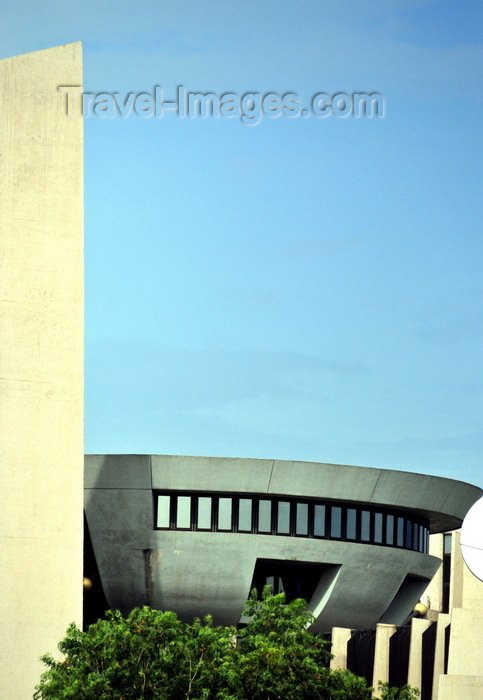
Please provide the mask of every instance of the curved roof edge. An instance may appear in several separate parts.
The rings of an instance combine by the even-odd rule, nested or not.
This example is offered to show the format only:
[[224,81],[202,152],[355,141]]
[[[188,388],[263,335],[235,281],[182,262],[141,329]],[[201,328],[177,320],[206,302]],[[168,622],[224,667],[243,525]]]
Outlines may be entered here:
[[482,496],[483,492],[479,487],[449,478],[388,469],[301,461],[168,455],[86,455],[85,488],[141,488],[273,494],[354,502],[376,506],[392,507],[413,512],[428,519],[431,533],[441,532],[458,528],[470,507]]

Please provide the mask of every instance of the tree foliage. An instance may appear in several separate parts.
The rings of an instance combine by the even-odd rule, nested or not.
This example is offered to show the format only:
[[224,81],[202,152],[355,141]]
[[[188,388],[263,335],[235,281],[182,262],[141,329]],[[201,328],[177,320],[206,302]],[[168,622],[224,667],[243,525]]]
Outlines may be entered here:
[[[306,631],[313,618],[303,599],[286,603],[284,593],[272,596],[268,587],[259,601],[254,592],[247,602],[245,612],[252,620],[239,632],[233,627],[214,626],[211,616],[194,620],[191,625],[180,621],[174,612],[163,612],[146,607],[134,609],[126,619],[117,611],[107,612],[107,619],[98,621],[82,633],[73,623],[58,646],[64,657],[60,662],[47,653],[42,659],[47,666],[34,695],[35,700],[182,700],[263,700],[369,700],[371,693],[364,680],[347,671],[333,671],[328,668],[330,658],[329,645],[323,638]],[[386,695],[387,699],[398,698],[405,700],[415,696]]]
[[388,683],[379,682],[378,687],[381,694],[381,700],[417,700],[420,694],[418,689],[407,685],[400,687],[390,687]]

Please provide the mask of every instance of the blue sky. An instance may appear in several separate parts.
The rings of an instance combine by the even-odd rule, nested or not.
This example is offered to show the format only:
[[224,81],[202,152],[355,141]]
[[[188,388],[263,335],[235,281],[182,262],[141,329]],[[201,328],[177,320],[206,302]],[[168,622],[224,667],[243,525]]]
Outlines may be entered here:
[[178,84],[193,92],[296,93],[306,105],[315,93],[379,92],[385,99],[384,118],[262,118],[256,126],[234,119],[179,119],[172,113],[160,119],[85,118],[86,262],[86,451],[240,456],[334,462],[401,469],[456,478],[483,485],[482,393],[482,164],[483,3],[466,0],[210,1],[67,2],[19,2],[4,11],[0,29],[1,58],[82,39],[86,92],[149,92],[158,84],[173,98]]

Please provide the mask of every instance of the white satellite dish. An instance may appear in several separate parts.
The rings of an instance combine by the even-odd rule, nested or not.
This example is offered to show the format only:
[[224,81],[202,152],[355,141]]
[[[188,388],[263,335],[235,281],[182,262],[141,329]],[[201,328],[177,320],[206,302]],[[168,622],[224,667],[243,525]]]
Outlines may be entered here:
[[465,563],[473,574],[483,582],[483,496],[472,506],[465,517],[461,528],[460,543],[462,553]]

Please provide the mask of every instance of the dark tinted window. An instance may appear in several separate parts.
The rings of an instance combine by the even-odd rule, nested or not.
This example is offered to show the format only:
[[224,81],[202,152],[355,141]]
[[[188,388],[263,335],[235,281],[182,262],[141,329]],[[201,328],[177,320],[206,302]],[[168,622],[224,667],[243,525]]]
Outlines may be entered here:
[[297,503],[296,508],[296,535],[308,535],[308,504],[304,503]]
[[331,507],[331,522],[330,529],[331,537],[337,538],[341,538],[342,522],[342,509],[339,507]]
[[187,496],[178,496],[177,501],[177,509],[176,524],[177,528],[181,529],[185,529],[190,528],[191,512],[191,497]]
[[258,531],[267,533],[271,532],[271,501],[267,500],[259,500],[258,526]]
[[277,529],[278,534],[290,534],[290,502],[283,501],[279,501],[278,506]]
[[325,506],[321,505],[314,505],[314,536],[319,537],[325,537],[326,533],[325,526],[325,516],[326,510]]
[[346,536],[347,539],[351,540],[355,540],[357,535],[356,527],[357,525],[357,510],[350,508],[347,511]]
[[239,531],[251,531],[252,527],[252,499],[240,498],[239,501],[238,528]]
[[211,529],[212,497],[198,497],[198,510],[197,525],[199,529]]
[[361,541],[370,541],[370,512],[365,510],[361,512]]

